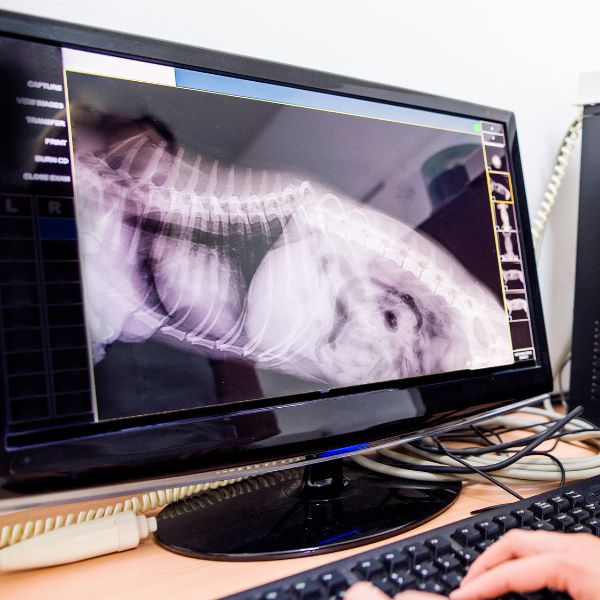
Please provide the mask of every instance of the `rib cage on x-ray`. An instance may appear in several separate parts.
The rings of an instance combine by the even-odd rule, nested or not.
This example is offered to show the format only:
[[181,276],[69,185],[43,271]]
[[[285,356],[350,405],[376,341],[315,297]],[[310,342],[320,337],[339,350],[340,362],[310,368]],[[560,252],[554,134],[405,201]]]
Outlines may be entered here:
[[348,385],[513,362],[504,310],[491,292],[436,243],[394,219],[347,198],[306,175],[261,171],[220,164],[208,156],[193,156],[170,146],[151,128],[138,128],[135,133],[100,147],[86,143],[85,133],[79,133],[75,146],[77,208],[87,317],[95,363],[102,360],[107,347],[115,341],[140,342],[152,337],[216,358],[235,359],[329,385]]

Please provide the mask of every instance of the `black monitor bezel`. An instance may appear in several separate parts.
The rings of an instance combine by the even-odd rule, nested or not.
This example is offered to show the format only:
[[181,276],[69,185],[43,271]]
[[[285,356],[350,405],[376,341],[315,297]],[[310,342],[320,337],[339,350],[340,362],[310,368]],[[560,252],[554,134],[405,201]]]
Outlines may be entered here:
[[[0,495],[32,491],[48,491],[85,485],[155,478],[175,473],[190,473],[301,455],[315,455],[334,448],[389,438],[471,416],[551,389],[551,373],[516,131],[514,116],[511,112],[337,75],[163,41],[0,11],[0,33],[27,40],[61,45],[261,81],[452,114],[499,122],[505,125],[522,248],[532,309],[532,326],[537,359],[536,363],[378,384],[367,388],[374,391],[393,388],[414,390],[422,400],[423,410],[418,417],[383,423],[374,410],[364,411],[365,387],[220,406],[216,408],[171,413],[169,422],[165,423],[165,415],[123,419],[72,429],[69,440],[22,436],[19,445],[7,446],[5,435],[0,452]],[[309,422],[316,405],[326,401],[331,422],[321,421],[298,436],[280,425],[293,417]],[[266,419],[278,423],[278,430],[265,437],[258,425]],[[171,442],[157,451],[155,441],[160,434],[168,435]],[[360,426],[344,422],[343,414],[361,415]]]

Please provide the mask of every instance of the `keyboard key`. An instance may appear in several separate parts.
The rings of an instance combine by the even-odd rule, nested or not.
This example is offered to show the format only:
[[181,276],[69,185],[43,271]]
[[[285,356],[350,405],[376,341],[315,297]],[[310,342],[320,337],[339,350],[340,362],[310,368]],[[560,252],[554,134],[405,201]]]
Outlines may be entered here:
[[554,507],[555,513],[560,513],[565,512],[571,508],[571,506],[568,500],[562,496],[555,496],[550,498],[548,502],[550,504]]
[[599,535],[600,533],[600,520],[596,518],[595,518],[584,521],[582,524],[589,528],[594,535]]
[[452,549],[450,541],[447,538],[440,536],[436,537],[430,538],[425,541],[425,545],[432,551],[434,557],[450,552]]
[[401,552],[388,552],[381,555],[380,560],[384,565],[389,573],[395,571],[408,570],[410,561],[409,558],[405,553]]
[[417,579],[412,573],[407,573],[400,575],[393,573],[390,577],[398,587],[402,591],[409,589],[414,589],[417,584]]
[[364,560],[359,562],[353,569],[353,570],[359,579],[369,580],[373,578],[374,576],[379,575],[383,575],[387,572],[384,566],[379,560],[373,559],[375,560]]
[[428,580],[436,577],[439,575],[439,571],[433,562],[427,561],[429,562],[420,563],[415,565],[412,570],[412,573],[420,579],[423,580]]
[[296,600],[319,600],[323,597],[321,588],[315,581],[302,581],[295,583],[292,587],[292,591]]
[[411,560],[413,565],[427,560],[432,557],[431,550],[421,543],[413,544],[406,547],[404,550]]
[[459,587],[460,583],[463,579],[463,575],[457,572],[453,571],[442,578],[446,585],[449,591],[451,591]]
[[567,513],[578,523],[584,520],[588,519],[592,516],[586,509],[579,507],[571,510]]
[[600,505],[594,502],[590,502],[592,503],[587,503],[582,507],[589,513],[591,517],[595,517],[599,515],[600,513]]
[[439,557],[434,561],[440,571],[444,574],[447,574],[454,571],[459,572],[463,572],[463,567],[460,561],[456,557],[452,555],[447,555],[449,556]]
[[555,527],[550,523],[546,521],[539,521],[530,525],[530,529],[535,530],[552,531],[556,531]]
[[487,540],[493,540],[497,539],[500,535],[500,528],[496,522],[490,521],[484,521],[475,524],[475,528],[481,532],[484,541]]
[[385,593],[390,596],[394,596],[398,592],[398,588],[394,580],[386,576],[375,577],[375,578],[371,580],[371,583]]
[[417,586],[417,590],[430,593],[437,594],[446,594],[447,591],[445,586],[436,582],[428,581],[422,583]]
[[347,581],[343,575],[336,571],[331,571],[320,575],[318,579],[322,586],[325,590],[328,597],[336,596],[340,592],[348,588],[349,586]]
[[570,502],[571,508],[575,508],[581,506],[582,506],[586,503],[585,499],[583,495],[575,491],[569,491],[562,495]]
[[470,566],[475,559],[479,556],[479,552],[475,550],[471,549],[460,549],[455,553],[458,559],[462,564],[466,566]]
[[478,542],[482,541],[482,536],[479,531],[472,527],[464,527],[458,529],[450,536],[463,546],[472,546]]
[[577,524],[570,527],[565,531],[568,533],[592,533],[592,529],[581,524]]
[[510,515],[500,515],[493,518],[493,521],[499,525],[501,535],[511,529],[518,528],[519,524],[517,520],[514,516]]
[[573,517],[568,514],[561,514],[551,518],[550,521],[557,531],[563,532],[573,525],[577,523],[577,522]]
[[485,540],[475,545],[474,547],[477,551],[482,552],[485,550],[495,542],[495,540],[491,539],[493,540]]
[[535,502],[530,506],[530,510],[534,513],[535,516],[541,519],[546,519],[553,515],[555,511],[553,506],[546,502]]
[[531,510],[525,509],[512,510],[510,514],[517,519],[519,527],[525,527],[532,524],[534,522],[535,516]]

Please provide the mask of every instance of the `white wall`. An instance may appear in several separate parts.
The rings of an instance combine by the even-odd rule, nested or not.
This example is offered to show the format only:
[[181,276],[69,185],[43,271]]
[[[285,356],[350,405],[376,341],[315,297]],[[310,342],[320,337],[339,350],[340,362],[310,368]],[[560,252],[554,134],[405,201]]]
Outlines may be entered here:
[[[529,202],[533,215],[543,194],[561,138],[576,113],[575,105],[579,72],[600,69],[598,30],[600,4],[584,0],[533,2],[510,0],[495,3],[472,0],[386,0],[303,0],[293,3],[276,0],[149,1],[133,0],[82,0],[75,2],[56,0],[0,0],[0,8],[134,33],[348,75],[513,110],[517,118]],[[574,156],[546,236],[540,270],[547,327],[554,361],[570,336],[573,288],[579,157]]]

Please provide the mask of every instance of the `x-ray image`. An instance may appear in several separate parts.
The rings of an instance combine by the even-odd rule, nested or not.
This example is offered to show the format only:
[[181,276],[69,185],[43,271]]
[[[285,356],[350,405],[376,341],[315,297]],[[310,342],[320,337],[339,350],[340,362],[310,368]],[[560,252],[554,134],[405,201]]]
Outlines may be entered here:
[[506,154],[506,149],[502,147],[485,145],[484,149],[486,154],[486,159],[488,170],[493,171],[508,171],[508,166]]
[[[217,362],[250,366],[308,383],[305,389],[322,389],[511,363],[514,358],[504,309],[489,205],[469,211],[459,204],[463,231],[449,231],[450,207],[438,215],[426,194],[400,205],[386,177],[425,189],[418,166],[442,146],[464,143],[462,134],[194,91],[69,74],[69,91],[73,115],[77,213],[88,325],[95,365],[103,363],[114,344],[158,343]],[[485,230],[485,245],[476,250],[469,246],[468,228]],[[378,158],[384,157],[389,164],[381,172]],[[483,154],[480,186],[485,189]],[[379,182],[378,194],[366,193]]]

